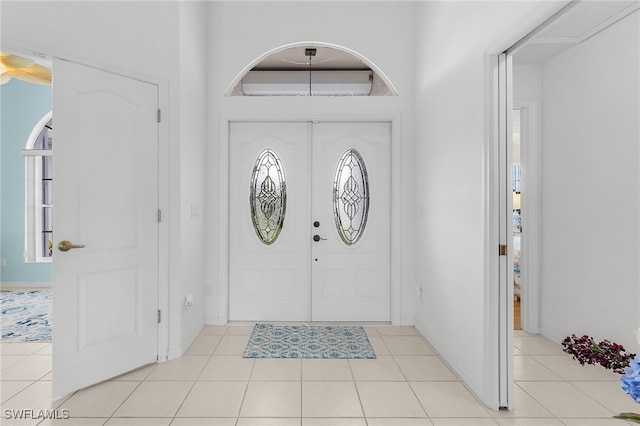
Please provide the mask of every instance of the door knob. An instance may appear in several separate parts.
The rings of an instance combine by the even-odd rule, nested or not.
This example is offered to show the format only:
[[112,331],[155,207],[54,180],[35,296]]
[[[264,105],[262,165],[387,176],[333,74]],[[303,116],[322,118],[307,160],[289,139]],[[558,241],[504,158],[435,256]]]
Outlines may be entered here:
[[326,238],[322,238],[318,235],[317,234],[313,236],[313,240],[316,242],[320,241],[321,240],[326,240]]
[[67,240],[64,240],[59,242],[58,247],[59,250],[64,252],[68,251],[72,249],[80,248],[84,248],[84,245],[78,245],[74,244]]

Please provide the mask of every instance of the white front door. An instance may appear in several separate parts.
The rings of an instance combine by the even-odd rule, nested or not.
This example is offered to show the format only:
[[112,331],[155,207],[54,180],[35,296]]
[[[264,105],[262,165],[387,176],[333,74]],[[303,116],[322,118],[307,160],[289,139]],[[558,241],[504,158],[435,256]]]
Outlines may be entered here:
[[[312,317],[314,321],[390,321],[390,122],[374,123],[319,123],[314,125],[313,140],[313,173],[312,212],[314,225],[319,221],[319,226],[313,228],[313,233],[325,239],[312,242]],[[341,222],[336,222],[336,214]]]
[[[53,90],[54,150],[56,157],[54,175],[55,183],[53,290],[53,394],[58,397],[157,360],[158,330],[158,157],[157,86],[99,70],[63,61],[55,61]],[[64,251],[65,240],[76,246]]]
[[[308,172],[309,152],[308,138],[311,126],[307,123],[234,123],[230,124],[230,226],[229,231],[230,251],[229,256],[230,263],[229,316],[231,321],[307,321],[309,309],[309,271],[308,249],[302,241],[308,240],[309,201],[308,196],[310,177]],[[264,201],[264,206],[256,205],[264,221],[269,217],[271,223],[261,228],[263,233],[262,237],[255,231],[250,200],[252,182],[255,188],[255,199]],[[270,156],[263,156],[264,162],[257,159],[269,149]],[[282,231],[277,220],[283,216]]]
[[390,321],[390,122],[348,123],[326,122],[232,122],[230,126],[230,190],[229,319],[233,321]]

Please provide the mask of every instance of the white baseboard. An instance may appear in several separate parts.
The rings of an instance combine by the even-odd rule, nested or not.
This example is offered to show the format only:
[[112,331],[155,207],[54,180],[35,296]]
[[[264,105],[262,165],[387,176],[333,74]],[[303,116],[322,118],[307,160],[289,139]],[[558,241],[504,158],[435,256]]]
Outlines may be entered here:
[[454,357],[451,356],[436,339],[431,336],[427,328],[416,319],[415,322],[415,328],[422,336],[433,348],[441,358],[461,379],[470,391],[483,403],[488,407],[490,406],[487,403],[482,397],[482,389],[471,377],[457,362]]
[[402,318],[400,321],[400,326],[405,326],[409,327],[414,326],[416,322],[414,318]]
[[539,334],[544,337],[555,343],[559,344],[563,343],[561,342],[568,336],[560,336],[553,332],[549,330],[542,327],[540,327],[539,330]]
[[181,357],[185,354],[188,349],[197,337],[204,327],[204,322],[200,326],[196,328],[195,332],[191,333],[187,338],[183,340],[180,347],[175,348],[171,348],[168,350],[167,359],[170,360]]
[[[183,349],[182,347],[179,347],[175,348],[169,348],[166,361],[174,359],[179,358],[183,355]],[[163,362],[163,359],[159,361]]]
[[226,322],[222,322],[219,317],[215,316],[217,317],[205,317],[205,325],[213,325],[218,326],[227,325],[227,323]]
[[50,291],[52,287],[52,282],[0,282],[0,290],[8,291],[9,290],[22,290],[20,291],[29,290],[41,290],[45,289]]

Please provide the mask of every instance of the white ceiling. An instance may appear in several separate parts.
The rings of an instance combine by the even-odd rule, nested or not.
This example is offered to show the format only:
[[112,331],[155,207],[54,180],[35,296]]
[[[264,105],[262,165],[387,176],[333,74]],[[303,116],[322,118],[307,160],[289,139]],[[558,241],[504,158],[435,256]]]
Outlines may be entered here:
[[636,0],[605,0],[601,1],[587,0],[578,0],[571,3],[549,21],[541,26],[526,43],[514,50],[513,59],[514,64],[540,64],[561,52],[573,46],[582,42],[636,10],[640,8],[640,2]]
[[[525,43],[514,50],[513,59],[514,64],[540,64],[561,52],[573,46],[582,42],[636,10],[640,8],[640,0],[574,0],[561,11],[535,31],[533,35]],[[308,70],[310,60],[313,69],[336,70],[365,70],[370,68],[349,53],[328,47],[308,46],[316,49],[316,56],[309,57],[305,55],[305,47],[294,47],[273,54],[266,58],[257,65],[253,70]]]
[[[513,64],[540,64],[561,52],[585,40],[631,13],[640,8],[640,0],[574,0],[555,16],[536,30],[528,41],[513,51]],[[294,47],[273,54],[266,58],[257,65],[253,70],[308,70],[310,59],[313,69],[321,70],[369,70],[368,66],[352,55],[343,51],[324,46],[308,46],[316,49],[316,55],[310,58],[305,55],[305,47]],[[34,59],[38,63],[51,69],[51,61],[47,58],[28,55],[23,55]]]

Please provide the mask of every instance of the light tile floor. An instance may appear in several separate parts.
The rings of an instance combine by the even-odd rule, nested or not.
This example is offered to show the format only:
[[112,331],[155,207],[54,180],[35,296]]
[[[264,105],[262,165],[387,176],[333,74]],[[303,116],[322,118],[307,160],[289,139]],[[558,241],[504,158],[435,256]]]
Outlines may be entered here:
[[[619,376],[596,366],[581,366],[555,344],[543,338],[517,331],[514,340],[515,411],[492,411],[481,405],[427,343],[410,327],[365,327],[378,358],[374,360],[245,359],[241,357],[252,327],[231,325],[222,327],[206,326],[184,356],[168,362],[148,366],[57,400],[51,401],[51,345],[35,343],[2,343],[0,347],[1,359],[1,425],[103,425],[116,426],[145,425],[210,426],[231,425],[242,426],[267,425],[288,426],[401,426],[424,425],[441,426],[528,425],[551,426],[558,425],[593,426],[622,425],[627,423],[610,417],[616,413],[640,409],[619,387]],[[50,409],[67,410],[71,418],[64,420],[17,420],[9,418],[15,409]]]

